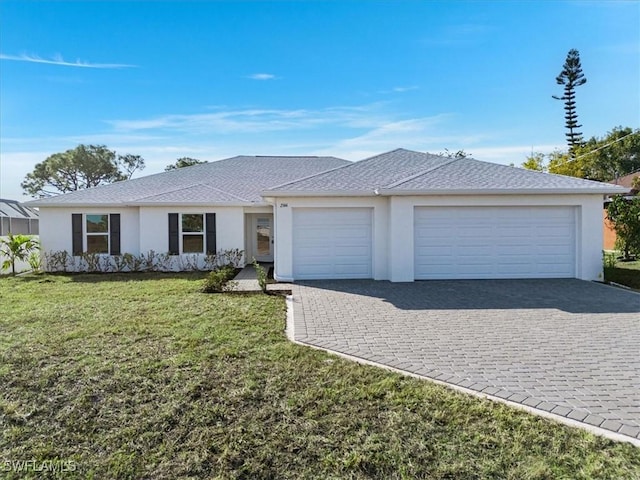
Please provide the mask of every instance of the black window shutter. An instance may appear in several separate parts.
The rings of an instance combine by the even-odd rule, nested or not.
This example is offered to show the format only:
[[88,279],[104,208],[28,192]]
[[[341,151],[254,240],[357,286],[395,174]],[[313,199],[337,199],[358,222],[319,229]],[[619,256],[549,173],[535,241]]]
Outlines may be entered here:
[[83,230],[82,226],[83,214],[72,214],[72,253],[74,256],[78,256],[82,255],[83,251]]
[[216,245],[216,213],[206,213],[205,217],[206,217],[205,225],[206,233],[206,254],[215,254],[217,250]]
[[121,255],[120,227],[120,214],[110,214],[110,255]]
[[178,213],[168,213],[169,233],[169,254],[174,255],[179,254],[179,238],[178,217]]

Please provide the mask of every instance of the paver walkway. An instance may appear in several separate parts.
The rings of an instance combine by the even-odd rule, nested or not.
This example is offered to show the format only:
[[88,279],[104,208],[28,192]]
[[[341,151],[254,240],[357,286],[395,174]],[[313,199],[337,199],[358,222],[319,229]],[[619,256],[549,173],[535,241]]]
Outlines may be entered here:
[[506,399],[640,440],[640,294],[581,280],[510,280],[430,281],[398,284],[389,282],[349,280],[345,281],[319,281],[296,283],[293,288],[293,321],[296,340]]
[[[233,280],[235,283],[234,291],[245,292],[261,292],[256,271],[253,265],[249,264],[240,271]],[[269,283],[267,286],[267,291],[272,292],[289,292],[291,289],[291,284],[283,283]],[[259,264],[267,271],[273,266],[273,263],[265,263],[263,262]]]

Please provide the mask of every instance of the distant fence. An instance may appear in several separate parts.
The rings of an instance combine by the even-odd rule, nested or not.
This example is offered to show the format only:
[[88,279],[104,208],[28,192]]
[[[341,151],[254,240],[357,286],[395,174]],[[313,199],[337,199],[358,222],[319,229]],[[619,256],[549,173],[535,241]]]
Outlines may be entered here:
[[[31,270],[28,262],[24,261],[16,260],[16,271],[17,273]],[[2,269],[2,263],[8,258],[1,254],[0,255],[0,274],[7,274],[11,273],[11,266],[7,269]],[[9,238],[5,236],[1,236],[0,239],[4,239]],[[35,238],[40,238],[36,235],[34,235]]]

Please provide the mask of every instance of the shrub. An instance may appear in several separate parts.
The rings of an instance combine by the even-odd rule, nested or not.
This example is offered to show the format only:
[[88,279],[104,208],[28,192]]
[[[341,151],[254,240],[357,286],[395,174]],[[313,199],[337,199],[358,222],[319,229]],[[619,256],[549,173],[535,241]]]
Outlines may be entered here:
[[12,268],[12,275],[16,275],[16,269],[15,267],[16,261],[26,261],[32,252],[37,251],[39,248],[38,240],[32,236],[19,234],[15,235],[9,233],[7,238],[0,239],[0,254],[7,258],[1,263],[0,270]]
[[263,293],[267,293],[267,272],[264,267],[259,264],[254,257],[252,263],[256,272],[258,283]]
[[29,255],[28,259],[27,259],[30,266],[30,267],[34,273],[40,273],[41,271],[42,265],[42,261],[41,256],[39,251],[32,251]]
[[616,253],[614,252],[609,252],[603,251],[603,264],[604,268],[612,268],[616,266],[617,259],[616,257]]
[[238,283],[230,281],[236,276],[236,268],[232,265],[226,265],[209,273],[205,279],[203,284],[202,291],[205,293],[218,293],[233,290]]
[[636,197],[632,199],[628,199],[623,196],[619,195],[613,198],[607,209],[607,218],[612,224],[617,236],[616,244],[616,248],[622,251],[625,260],[630,260],[635,256],[640,255],[640,197]]

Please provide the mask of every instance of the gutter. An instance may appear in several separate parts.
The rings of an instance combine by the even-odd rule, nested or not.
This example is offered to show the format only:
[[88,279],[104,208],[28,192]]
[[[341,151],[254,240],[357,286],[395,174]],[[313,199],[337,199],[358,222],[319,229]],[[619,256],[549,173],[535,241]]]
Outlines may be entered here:
[[441,196],[454,195],[458,196],[499,195],[582,195],[586,194],[595,195],[606,195],[627,193],[625,189],[613,187],[600,189],[586,188],[572,189],[568,188],[548,189],[438,189],[402,190],[390,188],[379,188],[368,190],[329,190],[289,191],[285,190],[279,191],[268,190],[261,192],[261,196],[270,198],[283,197],[361,197],[384,196],[415,196],[436,195]]

